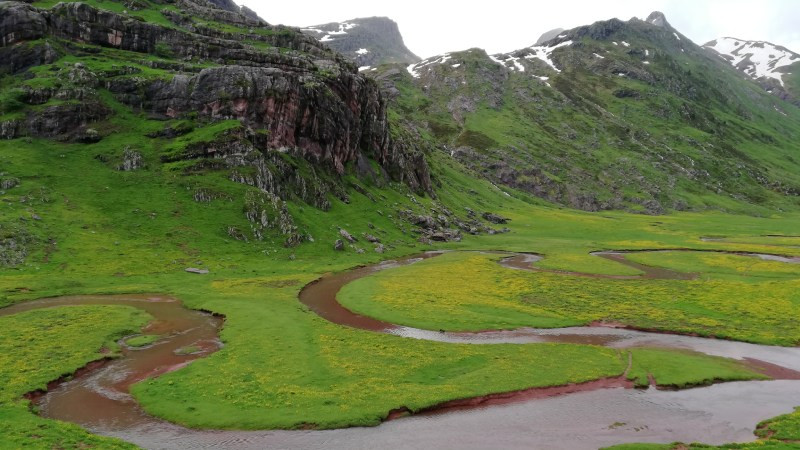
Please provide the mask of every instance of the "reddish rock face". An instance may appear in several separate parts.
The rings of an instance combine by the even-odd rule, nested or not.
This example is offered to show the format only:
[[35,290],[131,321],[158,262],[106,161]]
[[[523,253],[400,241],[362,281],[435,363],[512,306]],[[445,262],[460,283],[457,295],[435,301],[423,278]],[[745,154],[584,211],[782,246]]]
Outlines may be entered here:
[[[22,38],[29,40],[53,37],[135,52],[152,53],[165,46],[176,58],[197,58],[220,65],[197,72],[181,69],[169,80],[140,77],[110,77],[99,81],[122,103],[165,119],[197,114],[214,120],[237,119],[251,129],[266,132],[263,151],[289,148],[309,161],[342,175],[348,163],[357,161],[362,154],[376,160],[392,178],[404,181],[417,191],[431,191],[430,176],[422,153],[411,143],[393,142],[390,136],[385,101],[376,83],[360,74],[352,63],[315,40],[293,29],[274,27],[275,33],[241,35],[197,28],[192,32],[145,23],[80,3],[64,3],[47,10],[16,2],[6,2],[1,7],[0,36],[4,39],[0,51],[0,70],[15,73],[46,61],[32,57],[16,57],[23,48],[12,44]],[[252,27],[268,27],[262,22],[230,11],[211,8],[186,0],[180,0],[182,5],[193,13]],[[27,134],[39,134],[37,130],[47,130],[46,135],[56,135],[62,128],[57,117],[50,117],[45,127],[28,127]],[[263,41],[275,47],[265,50],[241,43],[244,38]],[[86,116],[81,123],[104,118]]]

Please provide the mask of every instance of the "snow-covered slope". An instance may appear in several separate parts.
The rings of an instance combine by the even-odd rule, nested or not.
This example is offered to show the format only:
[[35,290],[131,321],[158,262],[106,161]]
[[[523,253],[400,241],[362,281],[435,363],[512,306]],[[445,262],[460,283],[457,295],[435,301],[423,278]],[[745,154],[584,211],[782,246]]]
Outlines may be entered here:
[[713,50],[739,70],[755,79],[767,78],[776,80],[781,86],[785,85],[784,76],[788,74],[786,67],[800,61],[800,56],[784,47],[763,41],[750,41],[729,37],[724,37],[706,43],[703,47]]

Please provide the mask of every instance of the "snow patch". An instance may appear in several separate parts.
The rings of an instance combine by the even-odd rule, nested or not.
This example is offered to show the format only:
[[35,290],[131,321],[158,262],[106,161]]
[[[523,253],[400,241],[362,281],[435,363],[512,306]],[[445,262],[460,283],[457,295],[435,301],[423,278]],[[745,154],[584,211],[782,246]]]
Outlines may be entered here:
[[362,66],[357,70],[362,71],[364,71],[372,69],[371,68],[371,66]]
[[454,68],[457,68],[461,66],[461,64],[459,63],[458,64],[454,64],[450,67]]
[[339,24],[339,29],[336,31],[327,32],[331,35],[343,35],[347,34],[347,31],[357,26],[358,24],[344,22],[344,23]]
[[781,110],[776,106],[774,106],[774,109],[778,112],[784,116],[787,116],[787,114]]
[[416,78],[420,78],[421,74],[420,75],[419,69],[432,65],[437,64],[444,64],[453,57],[448,53],[443,55],[433,57],[408,66],[407,70],[412,77]]
[[621,42],[623,46],[628,47],[630,47],[630,44],[625,41],[623,41]]
[[612,43],[616,46],[620,45],[616,42],[614,41],[613,41]]
[[648,61],[643,61],[643,64],[648,65],[651,63]]
[[681,40],[677,33],[673,32],[673,34],[678,41],[680,41]]
[[762,41],[744,41],[729,37],[725,37],[712,41],[714,45],[708,45],[704,47],[715,50],[719,55],[750,76],[757,79],[763,77],[775,79],[783,86],[783,74],[778,69],[791,64],[800,56],[783,47],[776,46],[768,42]]
[[369,50],[365,48],[362,48],[354,52],[359,55],[365,55],[371,52]]
[[320,38],[320,42],[326,42],[333,41],[333,38],[329,35],[325,35],[321,40]]
[[605,59],[605,57],[600,55],[596,53],[593,53],[594,56],[600,59]]
[[645,56],[649,56],[650,53],[648,49],[645,49]]
[[574,41],[569,40],[550,46],[534,46],[527,48],[531,53],[525,56],[525,59],[539,59],[543,61],[558,73],[562,71],[558,68],[557,68],[551,58],[552,52],[559,48],[571,45]]

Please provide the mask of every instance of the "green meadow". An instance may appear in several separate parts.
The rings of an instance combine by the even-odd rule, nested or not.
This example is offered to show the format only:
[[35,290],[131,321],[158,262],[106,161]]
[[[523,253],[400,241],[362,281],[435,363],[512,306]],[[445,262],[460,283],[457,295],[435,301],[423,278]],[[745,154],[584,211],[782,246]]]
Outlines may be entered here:
[[[587,213],[556,207],[512,190],[503,191],[433,154],[430,160],[438,180],[437,198],[416,196],[401,185],[366,186],[371,197],[352,191],[348,205],[332,197],[330,211],[321,211],[297,201],[287,204],[298,225],[315,240],[289,249],[277,231],[247,242],[232,239],[226,231],[230,226],[249,231],[242,200],[253,188],[229,181],[225,172],[193,172],[179,163],[162,162],[160,155],[181,144],[209,138],[202,126],[179,142],[142,136],[165,125],[122,111],[105,125],[114,132],[96,144],[68,144],[28,138],[0,142],[0,170],[19,179],[19,185],[0,194],[0,231],[3,237],[28,242],[25,264],[0,269],[0,306],[50,296],[77,294],[160,293],[177,297],[188,307],[226,315],[221,335],[225,348],[181,370],[134,386],[133,393],[149,413],[192,427],[260,429],[376,425],[393,409],[405,407],[413,412],[448,400],[540,386],[550,386],[620,376],[627,367],[629,354],[602,347],[566,344],[506,345],[458,345],[413,340],[341,327],[319,318],[296,300],[301,287],[324,274],[433,249],[528,251],[545,255],[540,267],[604,274],[636,274],[631,268],[588,254],[603,249],[693,248],[775,253],[782,240],[760,236],[795,234],[799,216],[793,213],[763,217],[716,212],[678,213],[655,217],[617,212]],[[497,255],[454,252],[410,266],[386,271],[348,285],[339,297],[346,305],[375,316],[432,329],[471,329],[579,325],[595,320],[616,320],[635,326],[794,346],[799,336],[789,319],[798,312],[797,276],[783,265],[767,263],[741,271],[752,259],[687,253],[644,262],[708,274],[695,281],[589,279],[509,270],[496,265]],[[75,442],[113,442],[90,436],[76,427],[43,419],[28,412],[21,395],[100,356],[96,350],[113,335],[138,334],[143,320],[132,316],[118,324],[109,308],[101,320],[89,307],[76,307],[77,325],[100,334],[70,337],[74,332],[48,327],[44,315],[35,322],[48,331],[27,350],[43,357],[66,345],[79,359],[48,358],[47,373],[12,372],[19,387],[4,393],[2,433],[36,447]],[[761,376],[731,361],[681,353],[634,350],[631,377],[640,381],[647,372],[666,385],[689,386],[717,380],[754,379]],[[508,234],[465,236],[462,241],[434,246],[420,243],[415,229],[396,217],[401,208],[423,213],[432,207],[493,212],[511,218]],[[134,172],[118,172],[122,148],[135,141],[148,167]],[[341,253],[332,249],[342,227],[361,240]],[[1,335],[11,367],[27,356]],[[372,232],[388,247],[379,255],[360,236]],[[194,201],[199,188],[219,193],[210,202]],[[207,276],[184,272],[187,266],[209,269]],[[780,254],[800,254],[798,247],[782,246]],[[701,236],[724,235],[727,241],[702,241]],[[351,174],[344,181],[357,183]]]

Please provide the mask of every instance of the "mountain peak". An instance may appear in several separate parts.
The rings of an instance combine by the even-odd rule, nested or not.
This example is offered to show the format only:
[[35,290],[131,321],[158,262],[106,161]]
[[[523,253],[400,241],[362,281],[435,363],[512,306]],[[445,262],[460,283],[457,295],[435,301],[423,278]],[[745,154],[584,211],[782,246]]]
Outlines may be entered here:
[[548,41],[557,37],[561,33],[566,30],[562,28],[556,28],[542,34],[539,38],[534,45],[540,45]]
[[654,11],[647,17],[646,22],[647,22],[655,26],[661,27],[665,27],[665,28],[670,26],[665,16],[662,12],[658,11]]
[[342,22],[335,22],[302,28],[302,32],[318,39],[333,49],[354,60],[358,66],[364,67],[375,66],[386,63],[413,63],[421,59],[408,49],[405,45],[397,23],[388,17],[369,17],[349,20]]

